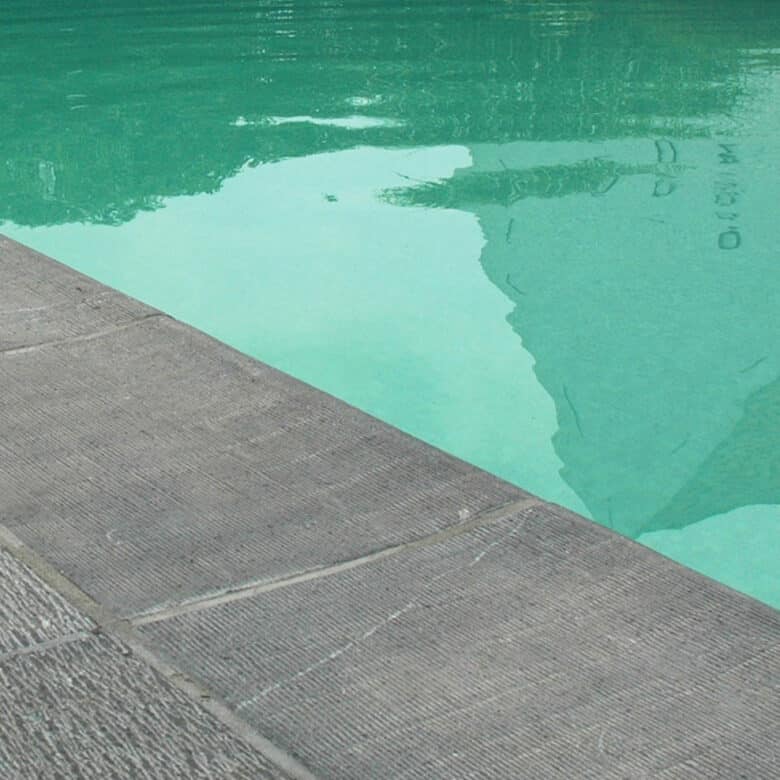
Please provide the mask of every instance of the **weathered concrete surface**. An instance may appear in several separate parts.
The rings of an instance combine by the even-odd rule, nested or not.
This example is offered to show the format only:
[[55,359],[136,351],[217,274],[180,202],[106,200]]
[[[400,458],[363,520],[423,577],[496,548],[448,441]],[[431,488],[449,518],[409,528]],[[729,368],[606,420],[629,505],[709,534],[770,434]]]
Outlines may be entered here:
[[0,776],[6,780],[28,780],[32,778],[209,778],[284,779],[285,775],[140,660],[123,643],[95,632],[97,627],[5,552],[0,549],[0,714]]
[[[5,239],[0,239],[0,310],[12,334],[0,356],[0,521],[98,602],[131,621],[146,648],[198,680],[286,753],[301,757],[319,778],[769,777],[780,762],[777,746],[780,621],[778,613],[412,439],[159,313],[149,310]],[[13,607],[14,619],[29,635],[39,629]],[[103,296],[112,304],[94,310],[88,302]]]

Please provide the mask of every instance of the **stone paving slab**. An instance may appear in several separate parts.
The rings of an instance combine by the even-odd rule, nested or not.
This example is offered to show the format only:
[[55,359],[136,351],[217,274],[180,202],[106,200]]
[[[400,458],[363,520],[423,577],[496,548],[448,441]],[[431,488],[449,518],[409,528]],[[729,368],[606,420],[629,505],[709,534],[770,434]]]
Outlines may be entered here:
[[48,642],[55,641],[65,636],[88,632],[94,628],[94,624],[81,614],[58,594],[45,587],[8,553],[0,549],[0,660],[6,655]]
[[0,549],[0,754],[0,776],[5,780],[105,778],[245,778],[249,780],[283,780],[287,776],[140,660],[120,641],[98,633],[95,625],[11,556]]
[[196,674],[272,741],[300,757],[323,778],[605,778],[684,777],[689,769],[710,764],[714,772],[699,777],[767,777],[758,767],[780,766],[780,749],[772,734],[780,720],[780,615],[769,607],[734,593],[568,512],[543,505],[448,540],[367,565],[140,627],[143,636],[181,668]]
[[121,327],[141,318],[154,315],[156,310],[108,288],[89,278],[76,274],[53,261],[42,262],[41,256],[0,235],[0,254],[2,261],[0,300],[0,352],[55,341],[86,336],[114,327]]
[[[176,321],[144,315],[130,327],[119,327],[90,339],[75,339],[31,350],[0,353],[0,521],[97,600],[125,615],[256,580],[269,579],[345,560],[431,533],[528,495],[520,490],[397,431],[331,397],[255,361]],[[62,296],[82,284],[80,275],[28,251],[28,263],[17,263],[15,246],[7,263],[8,241],[0,242],[0,309],[22,308],[28,304],[20,277],[43,264]]]

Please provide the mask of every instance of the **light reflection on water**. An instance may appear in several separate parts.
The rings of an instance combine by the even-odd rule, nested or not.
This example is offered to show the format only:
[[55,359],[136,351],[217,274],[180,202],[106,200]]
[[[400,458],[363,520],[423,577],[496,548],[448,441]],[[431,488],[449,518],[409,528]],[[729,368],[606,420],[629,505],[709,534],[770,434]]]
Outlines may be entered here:
[[393,3],[327,2],[184,4],[139,7],[127,0],[69,5],[12,1],[7,7],[0,58],[13,79],[0,83],[8,120],[1,125],[0,216],[8,233],[446,449],[776,605],[780,600],[773,562],[780,553],[780,359],[777,354],[778,267],[775,204],[780,201],[780,7],[772,3],[580,2]]

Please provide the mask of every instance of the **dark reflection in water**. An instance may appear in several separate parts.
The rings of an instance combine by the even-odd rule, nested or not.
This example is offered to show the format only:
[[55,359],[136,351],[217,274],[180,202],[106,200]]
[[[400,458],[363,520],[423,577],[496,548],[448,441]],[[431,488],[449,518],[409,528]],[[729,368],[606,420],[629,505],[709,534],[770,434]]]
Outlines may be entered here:
[[[603,196],[624,176],[653,174],[657,179],[653,194],[658,197],[670,194],[674,189],[675,166],[622,164],[613,161],[595,158],[564,165],[540,166],[514,170],[504,167],[500,170],[481,172],[470,169],[464,174],[446,181],[430,182],[406,189],[386,193],[387,200],[402,205],[409,205],[478,210],[485,205],[501,205],[508,207],[526,198],[557,198],[580,193]],[[508,225],[509,236],[513,225]]]
[[[778,19],[772,3],[692,2],[617,2],[610,0],[555,2],[341,2],[261,1],[138,3],[128,0],[54,2],[43,0],[5,0],[0,38],[0,92],[5,110],[0,132],[4,163],[0,170],[0,218],[31,225],[79,220],[114,224],[130,219],[139,210],[156,208],[164,196],[213,191],[245,165],[368,143],[382,146],[604,138],[648,134],[697,135],[730,115],[743,92],[746,47],[771,49]],[[342,117],[351,114],[394,119],[392,126],[362,130],[306,122],[273,124],[268,117]]]
[[778,268],[774,222],[780,119],[761,102],[780,74],[780,2],[606,0],[455,2],[274,1],[178,2],[4,0],[0,33],[0,94],[5,112],[0,128],[0,220],[32,226],[77,222],[119,225],[177,195],[213,192],[245,166],[357,147],[466,146],[474,163],[445,181],[408,181],[380,196],[398,206],[454,209],[475,213],[487,241],[480,258],[485,274],[515,304],[508,320],[536,361],[536,375],[555,402],[560,427],[554,441],[567,480],[595,518],[627,534],[679,527],[744,506],[780,503],[780,398],[777,311]]

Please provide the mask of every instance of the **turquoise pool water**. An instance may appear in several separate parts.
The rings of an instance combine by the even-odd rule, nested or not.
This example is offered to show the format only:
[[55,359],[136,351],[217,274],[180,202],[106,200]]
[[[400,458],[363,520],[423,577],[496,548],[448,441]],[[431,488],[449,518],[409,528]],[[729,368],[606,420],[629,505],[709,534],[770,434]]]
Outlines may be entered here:
[[4,0],[0,28],[0,94],[5,108],[0,130],[0,230],[541,496],[562,503],[738,589],[780,607],[780,3],[656,0],[426,2],[313,0],[178,2]]

